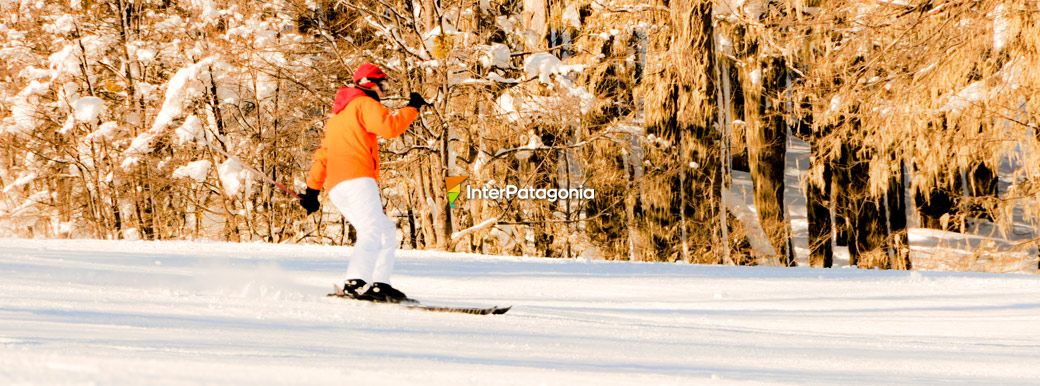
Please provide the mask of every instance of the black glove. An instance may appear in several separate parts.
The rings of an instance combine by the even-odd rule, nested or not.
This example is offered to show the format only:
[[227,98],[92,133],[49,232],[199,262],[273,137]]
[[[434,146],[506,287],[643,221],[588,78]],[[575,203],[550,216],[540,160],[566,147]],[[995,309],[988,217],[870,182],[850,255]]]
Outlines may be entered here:
[[312,188],[307,188],[305,193],[299,195],[300,197],[300,204],[306,211],[308,215],[319,210],[320,206],[320,202],[318,200],[318,196],[321,190],[310,189]]
[[429,105],[429,104],[419,93],[415,92],[411,92],[409,96],[409,101],[407,106],[412,107],[419,109],[424,106]]

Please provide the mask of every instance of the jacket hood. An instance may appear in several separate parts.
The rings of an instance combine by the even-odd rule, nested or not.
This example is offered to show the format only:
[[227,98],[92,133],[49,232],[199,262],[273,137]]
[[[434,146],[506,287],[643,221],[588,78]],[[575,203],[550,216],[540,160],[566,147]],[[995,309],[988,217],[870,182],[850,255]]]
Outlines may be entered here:
[[373,92],[366,91],[356,87],[343,87],[338,90],[333,105],[333,114],[337,114],[341,111],[352,101],[356,98],[362,96],[368,96],[378,101],[379,99],[377,95]]

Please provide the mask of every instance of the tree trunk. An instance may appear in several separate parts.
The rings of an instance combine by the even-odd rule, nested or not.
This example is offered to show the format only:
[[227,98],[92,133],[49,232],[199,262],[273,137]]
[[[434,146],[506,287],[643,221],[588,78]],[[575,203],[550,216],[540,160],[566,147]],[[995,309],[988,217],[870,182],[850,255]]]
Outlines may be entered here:
[[890,262],[889,269],[911,269],[910,250],[908,235],[908,224],[906,212],[904,181],[904,170],[901,166],[900,173],[893,177],[886,195],[885,215],[888,221],[888,245]]
[[[832,267],[833,263],[832,234],[831,209],[830,204],[831,198],[832,174],[830,164],[826,162],[824,166],[822,187],[812,183],[808,184],[806,193],[807,203],[808,237],[808,241],[810,252],[810,266],[828,268]],[[810,145],[810,153],[814,155],[819,154],[819,141],[813,140]]]
[[754,200],[761,225],[776,253],[775,257],[781,265],[791,266],[795,263],[790,250],[791,241],[784,213],[784,177],[786,145],[786,128],[781,104],[776,96],[783,92],[784,80],[784,70],[783,59],[774,57],[766,67],[765,75],[764,91],[760,97],[759,112],[760,122],[748,128],[748,147],[749,165],[754,187]]

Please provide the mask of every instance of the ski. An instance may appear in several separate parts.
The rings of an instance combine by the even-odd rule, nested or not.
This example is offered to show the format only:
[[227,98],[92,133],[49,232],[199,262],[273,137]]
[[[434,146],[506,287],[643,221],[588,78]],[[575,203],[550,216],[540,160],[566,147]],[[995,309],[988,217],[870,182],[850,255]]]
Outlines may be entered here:
[[453,313],[457,313],[479,315],[499,315],[504,314],[510,310],[512,306],[504,307],[493,306],[491,307],[469,307],[443,306],[425,305],[414,299],[407,299],[399,303],[381,302],[376,302],[358,299],[348,295],[341,290],[338,289],[334,292],[327,294],[328,297],[334,297],[348,300],[365,301],[378,304],[396,305],[405,308],[430,312]]

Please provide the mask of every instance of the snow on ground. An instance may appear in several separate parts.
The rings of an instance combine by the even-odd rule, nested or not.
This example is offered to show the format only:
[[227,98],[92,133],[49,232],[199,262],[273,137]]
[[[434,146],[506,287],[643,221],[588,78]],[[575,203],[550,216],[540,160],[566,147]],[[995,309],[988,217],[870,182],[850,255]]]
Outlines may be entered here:
[[440,304],[514,305],[506,316],[480,316],[430,313],[322,297],[345,269],[347,247],[185,242],[134,242],[0,239],[0,384],[336,384],[370,382],[381,384],[802,384],[911,384],[934,383],[987,384],[1034,384],[1040,377],[1040,277],[1034,275],[711,266],[538,259],[403,251],[394,284],[417,298]]

